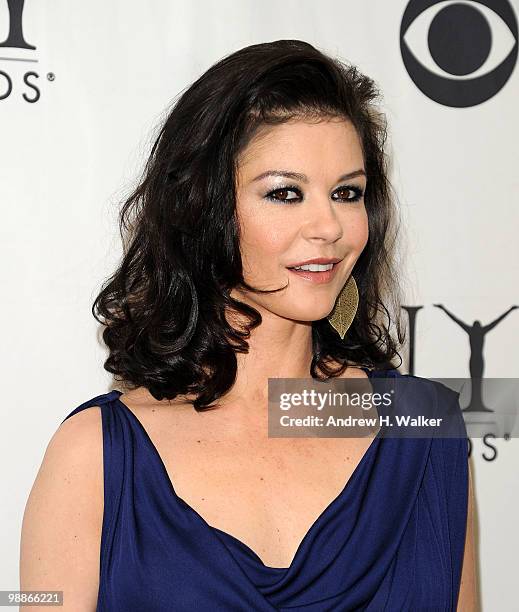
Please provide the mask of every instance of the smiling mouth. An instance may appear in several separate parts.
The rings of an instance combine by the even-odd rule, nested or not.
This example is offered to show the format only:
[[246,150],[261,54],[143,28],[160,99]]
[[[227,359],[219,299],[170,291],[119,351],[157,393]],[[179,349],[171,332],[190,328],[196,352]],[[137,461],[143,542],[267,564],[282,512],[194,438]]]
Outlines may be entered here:
[[317,284],[322,284],[330,282],[334,278],[338,264],[336,263],[332,263],[328,264],[309,264],[297,267],[286,267],[293,275],[302,279],[306,282],[307,281]]
[[324,272],[332,269],[338,264],[334,263],[328,264],[309,264],[301,266],[294,267],[290,267],[287,269],[294,270],[302,270],[310,272]]

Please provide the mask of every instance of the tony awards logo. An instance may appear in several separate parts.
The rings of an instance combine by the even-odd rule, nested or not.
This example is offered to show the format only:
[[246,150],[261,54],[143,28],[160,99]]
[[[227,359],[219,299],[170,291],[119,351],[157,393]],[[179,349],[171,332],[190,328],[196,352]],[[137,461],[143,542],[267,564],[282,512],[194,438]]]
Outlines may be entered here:
[[[38,48],[27,39],[23,20],[25,0],[0,0],[0,32],[7,32],[6,38],[0,43],[0,102],[4,100],[22,98],[25,102],[36,103],[40,98],[41,93],[39,84],[40,74],[35,68],[39,61],[34,51]],[[46,73],[47,81],[53,81],[55,77],[53,73]]]
[[[495,328],[513,311],[519,308],[519,305],[513,305],[491,321],[483,324],[478,318],[471,323],[463,320],[442,304],[433,304],[438,308],[465,333],[469,344],[468,378],[449,379],[449,386],[460,393],[460,406],[463,413],[471,450],[472,446],[471,437],[481,438],[486,451],[481,456],[487,461],[493,461],[497,456],[497,449],[492,443],[497,437],[507,441],[512,439],[519,411],[518,378],[484,378],[485,365],[484,348],[486,336]],[[401,306],[407,313],[410,333],[409,352],[409,372],[413,376],[416,348],[415,337],[417,313],[422,307]],[[439,381],[445,383],[445,379]],[[490,455],[486,454],[490,450]]]

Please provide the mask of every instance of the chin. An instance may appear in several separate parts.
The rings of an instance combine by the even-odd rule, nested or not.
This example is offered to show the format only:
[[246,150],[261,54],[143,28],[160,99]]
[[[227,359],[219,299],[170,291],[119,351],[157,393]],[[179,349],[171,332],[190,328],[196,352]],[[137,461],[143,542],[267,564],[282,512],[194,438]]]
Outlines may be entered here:
[[332,309],[333,305],[329,308],[303,309],[295,309],[291,312],[283,315],[295,321],[306,322],[310,323],[316,321],[320,320],[328,316]]

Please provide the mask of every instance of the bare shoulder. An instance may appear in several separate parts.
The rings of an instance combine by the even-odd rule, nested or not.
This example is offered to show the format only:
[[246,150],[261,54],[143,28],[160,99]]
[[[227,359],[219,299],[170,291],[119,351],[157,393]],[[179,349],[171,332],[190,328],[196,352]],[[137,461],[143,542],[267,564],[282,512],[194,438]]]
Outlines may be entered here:
[[368,376],[361,366],[353,365],[349,365],[345,370],[341,377],[342,378],[358,378],[367,379]]
[[464,552],[459,594],[457,606],[457,610],[461,612],[465,610],[469,610],[475,612],[480,612],[481,608],[481,604],[479,596],[479,580],[477,568],[477,559],[478,555],[475,537],[475,506],[473,482],[472,470],[469,462],[468,471],[469,478],[468,483],[469,490],[468,498],[467,521]]
[[101,409],[97,406],[92,406],[77,413],[60,424],[48,443],[40,466],[28,497],[23,517],[20,547],[20,589],[25,590],[64,590],[64,610],[95,610],[97,598],[100,544],[103,512],[103,439],[101,417]]
[[148,432],[158,436],[167,430],[169,436],[177,434],[187,434],[189,430],[191,421],[195,421],[198,427],[201,425],[191,402],[183,396],[170,400],[156,400],[144,386],[127,391],[118,398],[137,418],[145,427]]

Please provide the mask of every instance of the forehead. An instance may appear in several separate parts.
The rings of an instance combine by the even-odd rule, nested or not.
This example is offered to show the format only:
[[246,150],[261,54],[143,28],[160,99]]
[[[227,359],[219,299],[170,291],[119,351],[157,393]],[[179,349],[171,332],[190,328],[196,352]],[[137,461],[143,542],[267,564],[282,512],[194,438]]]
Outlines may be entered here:
[[277,167],[295,166],[287,169],[297,170],[305,167],[308,172],[313,168],[327,167],[334,173],[339,166],[342,172],[351,166],[362,167],[363,158],[360,140],[352,123],[344,119],[333,118],[316,121],[292,120],[278,125],[261,127],[238,158],[238,171],[244,176],[256,171],[267,164]]

